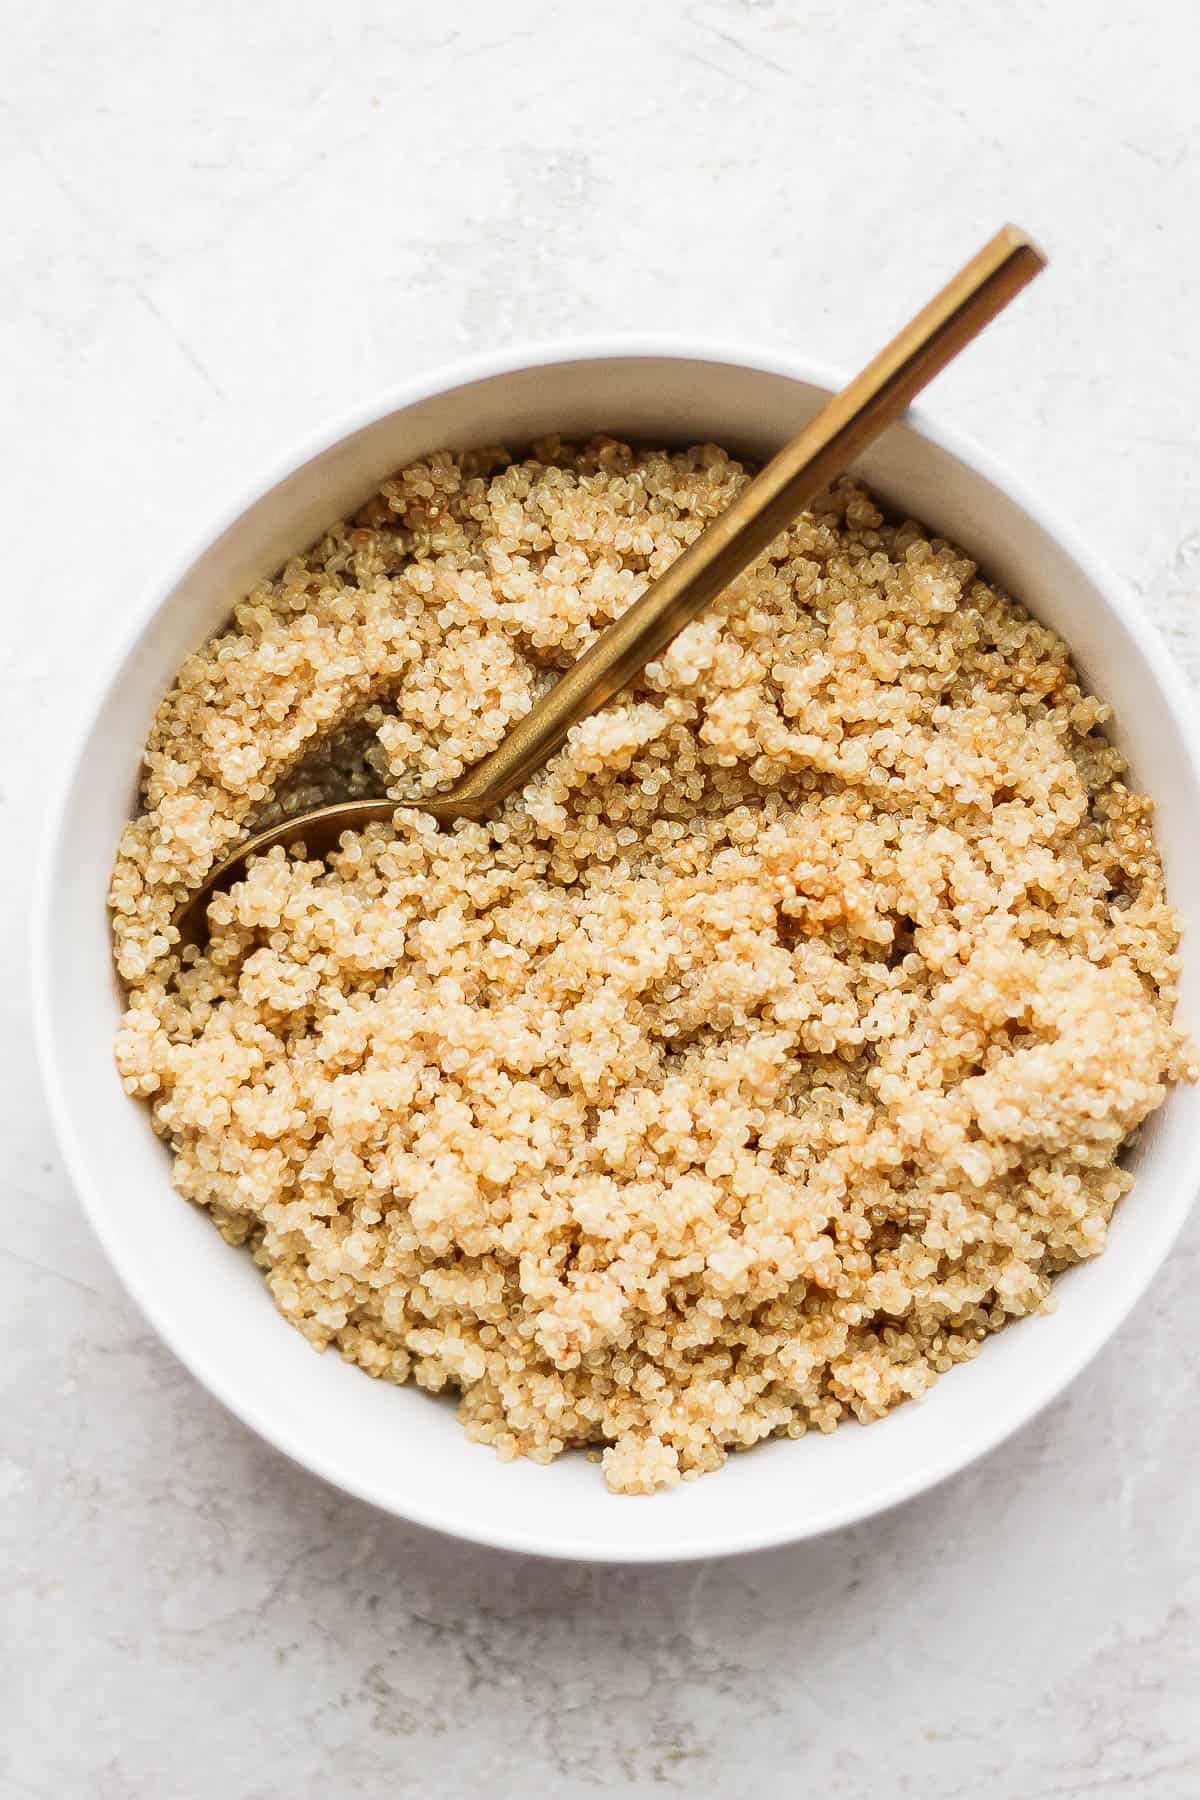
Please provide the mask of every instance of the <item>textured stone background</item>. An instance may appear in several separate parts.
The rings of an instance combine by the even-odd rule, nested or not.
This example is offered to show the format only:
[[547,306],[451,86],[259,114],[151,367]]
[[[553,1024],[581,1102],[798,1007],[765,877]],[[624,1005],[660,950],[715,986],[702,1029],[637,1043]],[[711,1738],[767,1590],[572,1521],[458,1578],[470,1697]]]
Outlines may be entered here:
[[0,390],[4,395],[5,634],[0,659],[0,807],[11,859],[0,915],[0,1023],[8,1076],[0,1119],[0,1793],[4,1800],[298,1800],[408,1795],[813,1794],[999,1800],[1102,1794],[1189,1800],[1200,1792],[1200,1541],[1195,1292],[1200,1233],[1194,1229],[1118,1341],[1052,1412],[970,1474],[875,1524],[794,1551],[662,1572],[571,1570],[460,1547],[377,1517],[287,1466],[220,1411],[146,1331],[110,1275],[69,1193],[45,1117],[28,1045],[23,835],[38,824],[51,725],[147,575],[293,437],[395,378],[472,349],[573,331],[676,327],[794,347],[850,366],[1004,217],[1017,217],[1053,250],[1054,274],[940,382],[931,406],[984,440],[1063,506],[1140,593],[1183,662],[1199,670],[1200,159],[1195,92],[1200,16],[1185,0],[859,0],[847,6],[783,0],[383,3],[7,0],[0,114]]

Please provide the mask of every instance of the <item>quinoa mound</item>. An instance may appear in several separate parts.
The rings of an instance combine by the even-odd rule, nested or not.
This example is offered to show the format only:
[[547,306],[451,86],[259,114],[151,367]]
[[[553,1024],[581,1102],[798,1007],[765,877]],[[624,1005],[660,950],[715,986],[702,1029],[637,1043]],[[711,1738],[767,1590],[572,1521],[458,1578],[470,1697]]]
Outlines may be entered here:
[[670,454],[599,440],[433,457],[400,472],[366,507],[238,604],[228,625],[187,660],[157,713],[146,751],[140,814],[125,829],[110,891],[117,962],[129,996],[116,1053],[127,1092],[148,1098],[179,1189],[258,1262],[277,1307],[319,1349],[331,1344],[373,1376],[458,1392],[465,1431],[509,1458],[594,1446],[611,1489],[641,1494],[719,1467],[731,1449],[879,1416],[966,1358],[1010,1318],[1048,1307],[1056,1274],[1099,1251],[1129,1177],[1116,1158],[1174,1080],[1196,1076],[1192,1049],[1174,1025],[1177,932],[1148,820],[1061,639],[979,576],[967,555],[911,522],[891,523],[863,487],[844,480],[489,821],[444,831],[418,809],[346,837],[327,862],[272,850],[209,906],[210,941],[181,951],[171,917],[248,829],[325,798],[374,791],[408,799],[445,790],[738,492],[749,471],[713,445]]

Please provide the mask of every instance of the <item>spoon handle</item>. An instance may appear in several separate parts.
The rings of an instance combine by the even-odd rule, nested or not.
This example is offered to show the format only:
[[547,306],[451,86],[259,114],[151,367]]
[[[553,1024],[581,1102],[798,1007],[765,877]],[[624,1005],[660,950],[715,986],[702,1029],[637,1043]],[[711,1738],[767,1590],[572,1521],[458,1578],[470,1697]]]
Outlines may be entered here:
[[490,754],[439,800],[439,811],[465,817],[480,817],[521,784],[561,745],[573,725],[600,707],[625,686],[762,553],[795,516],[905,410],[915,395],[1016,296],[1046,264],[1041,250],[1019,229],[1007,225],[899,332],[897,336],[780,451],[664,573],[591,646]]

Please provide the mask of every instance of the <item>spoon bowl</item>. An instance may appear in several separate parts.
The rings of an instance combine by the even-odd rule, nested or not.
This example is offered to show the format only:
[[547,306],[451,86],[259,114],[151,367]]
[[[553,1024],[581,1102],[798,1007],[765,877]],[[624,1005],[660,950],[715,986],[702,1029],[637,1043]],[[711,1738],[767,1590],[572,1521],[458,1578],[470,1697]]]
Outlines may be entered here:
[[205,935],[207,908],[212,896],[240,879],[250,859],[279,845],[289,850],[302,844],[309,855],[316,858],[328,857],[338,846],[344,834],[390,820],[400,808],[421,810],[433,816],[441,826],[452,825],[459,818],[482,816],[486,809],[481,802],[474,813],[452,799],[434,796],[414,803],[389,799],[362,799],[330,803],[292,816],[243,840],[236,849],[214,866],[201,889],[182,906],[174,922],[182,945],[201,943]]

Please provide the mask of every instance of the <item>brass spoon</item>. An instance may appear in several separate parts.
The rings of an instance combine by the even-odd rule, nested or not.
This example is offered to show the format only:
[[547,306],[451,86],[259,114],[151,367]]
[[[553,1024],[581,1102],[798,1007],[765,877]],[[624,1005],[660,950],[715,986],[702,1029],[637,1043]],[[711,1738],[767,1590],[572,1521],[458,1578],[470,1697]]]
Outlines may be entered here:
[[1015,297],[1046,264],[1041,250],[1018,228],[1006,225],[899,334],[780,451],[664,573],[593,644],[487,756],[446,793],[413,801],[351,800],[309,810],[250,837],[212,869],[203,887],[183,905],[174,922],[184,943],[203,937],[209,898],[240,875],[248,858],[276,846],[303,842],[310,855],[321,856],[333,849],[346,831],[391,818],[400,806],[416,807],[443,824],[484,817],[530,777],[562,744],[571,728],[618,693],[767,548],[800,511],[901,414],[919,391]]

